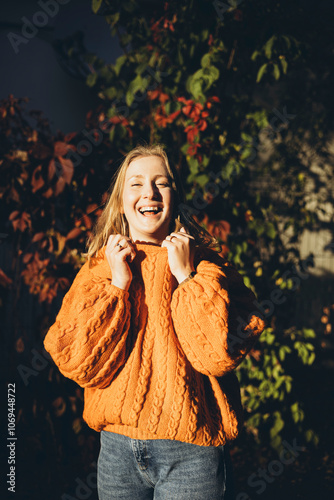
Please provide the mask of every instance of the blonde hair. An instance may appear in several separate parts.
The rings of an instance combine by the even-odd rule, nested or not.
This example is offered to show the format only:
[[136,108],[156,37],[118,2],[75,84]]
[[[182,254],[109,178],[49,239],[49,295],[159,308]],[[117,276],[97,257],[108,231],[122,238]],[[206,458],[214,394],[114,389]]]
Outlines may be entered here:
[[108,192],[109,194],[103,210],[86,241],[87,253],[82,255],[88,258],[89,265],[92,258],[95,257],[100,249],[107,244],[107,240],[111,234],[121,234],[125,236],[129,236],[129,228],[125,215],[119,211],[122,206],[122,196],[124,187],[126,171],[131,162],[141,157],[154,156],[160,157],[163,161],[168,173],[173,191],[174,196],[173,211],[170,228],[170,232],[177,232],[184,226],[186,231],[195,238],[196,246],[210,248],[221,252],[221,247],[217,239],[208,233],[203,227],[199,225],[189,213],[189,209],[185,204],[185,195],[177,170],[170,164],[166,153],[162,144],[156,144],[154,145],[140,145],[131,150],[125,157],[122,163],[113,176]]

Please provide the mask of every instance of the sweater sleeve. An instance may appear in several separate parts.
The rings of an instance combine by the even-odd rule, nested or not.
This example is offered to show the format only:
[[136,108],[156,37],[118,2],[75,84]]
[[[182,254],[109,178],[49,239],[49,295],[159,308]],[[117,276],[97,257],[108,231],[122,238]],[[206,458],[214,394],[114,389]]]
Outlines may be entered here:
[[175,332],[185,354],[189,361],[196,370],[206,375],[220,377],[237,367],[251,349],[264,328],[265,324],[256,306],[256,298],[252,291],[245,286],[242,277],[232,265],[218,265],[207,260],[202,260],[197,267],[197,273],[194,278],[177,288],[174,292],[171,305],[172,316]]
[[49,352],[62,374],[78,383],[82,387],[93,387],[102,388],[109,385],[115,373],[124,362],[126,355],[126,343],[130,322],[130,310],[129,293],[113,285],[110,279],[95,275],[89,268],[87,261],[78,272],[70,288],[63,298],[62,305],[55,322],[48,331],[44,340],[45,349]]

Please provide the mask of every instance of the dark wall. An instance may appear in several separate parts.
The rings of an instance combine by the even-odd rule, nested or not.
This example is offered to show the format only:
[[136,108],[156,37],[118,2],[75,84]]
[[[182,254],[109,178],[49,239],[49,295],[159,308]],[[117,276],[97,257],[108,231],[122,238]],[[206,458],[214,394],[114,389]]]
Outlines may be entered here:
[[[0,25],[0,65],[1,69],[0,90],[0,100],[12,94],[16,97],[29,97],[31,101],[28,108],[42,110],[46,118],[50,120],[53,131],[59,130],[66,133],[84,128],[86,112],[97,104],[98,99],[86,85],[84,80],[70,75],[59,62],[59,56],[53,46],[55,40],[63,39],[81,30],[84,35],[84,43],[88,51],[97,54],[107,62],[114,62],[121,52],[117,39],[111,37],[109,27],[103,18],[94,14],[91,9],[91,0],[32,0],[14,0],[10,2],[2,2]],[[53,17],[45,12],[41,6],[50,4],[55,4]],[[36,28],[29,26],[33,22],[46,25]]]

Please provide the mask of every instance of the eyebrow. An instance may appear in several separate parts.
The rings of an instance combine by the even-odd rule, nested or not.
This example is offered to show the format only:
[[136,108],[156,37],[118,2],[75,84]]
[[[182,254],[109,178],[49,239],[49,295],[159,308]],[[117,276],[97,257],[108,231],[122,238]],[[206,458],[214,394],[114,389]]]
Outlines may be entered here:
[[[163,174],[158,174],[154,176],[153,179],[160,178],[158,177],[163,177],[167,179],[169,179],[169,177],[167,175]],[[144,178],[146,177],[140,174],[135,175],[131,176],[128,180],[130,180],[134,178]]]

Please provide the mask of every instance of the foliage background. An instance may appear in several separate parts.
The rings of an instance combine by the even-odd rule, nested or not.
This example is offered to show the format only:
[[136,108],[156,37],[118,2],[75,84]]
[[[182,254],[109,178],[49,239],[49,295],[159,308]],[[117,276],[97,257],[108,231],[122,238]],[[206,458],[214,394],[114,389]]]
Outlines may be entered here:
[[[316,7],[310,2],[264,1],[208,2],[201,0],[185,2],[92,1],[92,10],[110,25],[111,36],[117,36],[124,53],[111,65],[87,50],[78,33],[65,41],[66,66],[75,68],[98,99],[98,105],[88,113],[83,130],[54,134],[42,113],[25,109],[26,99],[11,96],[1,101],[1,211],[2,215],[1,322],[6,328],[3,354],[9,370],[3,379],[17,382],[17,433],[21,436],[19,494],[23,498],[74,498],[81,479],[91,499],[97,494],[87,478],[94,473],[98,450],[98,436],[82,422],[82,390],[61,376],[42,348],[43,339],[61,304],[61,300],[84,260],[85,240],[105,201],[109,180],[126,152],[140,142],[163,141],[171,159],[176,165],[187,189],[187,208],[223,245],[223,252],[238,268],[248,286],[255,290],[269,324],[259,343],[238,370],[245,410],[245,432],[231,447],[236,472],[236,490],[257,499],[258,493],[247,484],[248,477],[278,458],[284,442],[296,442],[306,450],[261,493],[261,498],[310,498],[322,488],[324,499],[332,490],[333,464],[328,437],[331,425],[322,416],[333,409],[333,385],[327,347],[333,321],[333,275],[319,280],[311,276],[315,265],[313,254],[300,258],[300,242],[304,229],[316,231],[333,227],[333,163],[330,149],[333,127],[331,112],[333,69],[331,65],[333,46],[328,15],[332,11],[326,1]],[[36,329],[26,329],[19,311],[28,306]],[[322,295],[318,308],[311,308],[313,294]]]

